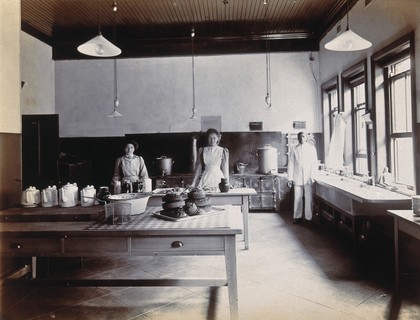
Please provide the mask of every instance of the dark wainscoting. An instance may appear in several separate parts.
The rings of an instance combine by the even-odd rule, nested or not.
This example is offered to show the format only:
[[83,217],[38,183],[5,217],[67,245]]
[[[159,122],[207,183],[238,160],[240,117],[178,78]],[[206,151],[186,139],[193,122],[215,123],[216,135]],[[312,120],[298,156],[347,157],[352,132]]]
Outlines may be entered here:
[[0,209],[3,209],[15,206],[20,204],[22,187],[21,164],[21,134],[5,133],[0,133],[0,153],[1,157],[0,164]]
[[[139,143],[139,149],[136,153],[144,157],[150,176],[160,175],[155,164],[155,158],[163,156],[174,159],[172,174],[192,173],[192,145],[193,137],[197,137],[197,148],[206,145],[205,134],[200,132],[191,133],[163,133],[141,134],[128,134],[124,137],[60,138],[60,151],[66,155],[66,161],[89,161],[91,166],[91,176],[83,181],[96,186],[109,185],[111,180],[115,159],[124,153],[123,146],[125,141],[132,139]],[[257,154],[258,149],[268,144],[278,149],[278,167],[283,168],[287,166],[287,143],[286,134],[279,132],[224,132],[219,146],[228,148],[230,156],[230,172],[235,172],[235,163],[240,162],[248,163],[247,172],[254,173],[258,172],[259,163]],[[314,134],[317,142],[321,141],[321,134]],[[60,181],[64,184],[68,181]]]

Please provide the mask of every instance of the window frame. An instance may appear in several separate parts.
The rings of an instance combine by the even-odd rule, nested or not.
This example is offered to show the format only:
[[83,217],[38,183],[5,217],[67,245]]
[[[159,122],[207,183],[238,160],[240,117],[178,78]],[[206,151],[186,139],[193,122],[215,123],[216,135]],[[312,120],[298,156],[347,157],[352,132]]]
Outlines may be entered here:
[[[385,134],[381,132],[380,140],[384,134],[386,141],[386,147],[385,162],[380,159],[376,159],[376,165],[375,169],[378,170],[379,163],[386,164],[389,168],[391,165],[390,138],[389,133],[390,126],[389,109],[390,111],[389,100],[388,77],[385,68],[394,63],[402,60],[403,57],[410,57],[411,89],[411,107],[412,129],[413,162],[414,184],[414,190],[420,190],[420,163],[417,163],[416,158],[418,151],[416,138],[418,135],[417,121],[415,67],[415,51],[414,32],[410,32],[385,48],[377,52],[371,56],[371,82],[372,94],[372,106],[374,106],[374,116],[379,105],[385,112]],[[383,158],[383,151],[378,149],[383,147],[378,146],[378,132],[375,127],[375,149]],[[382,80],[383,92],[380,92],[376,89]],[[377,76],[382,76],[378,81]]]
[[[390,66],[406,59],[410,59],[410,53],[408,49],[403,51],[393,58],[388,60],[388,63],[382,67],[384,71],[384,82],[385,86],[386,98],[386,108],[385,112],[387,119],[386,130],[387,134],[386,136],[387,144],[386,142],[387,152],[387,163],[389,168],[392,168],[393,164],[397,167],[396,163],[395,151],[394,153],[395,147],[392,145],[399,139],[408,138],[412,138],[413,152],[414,157],[414,123],[412,118],[411,128],[411,132],[394,132],[393,125],[393,119],[392,108],[391,104],[392,94],[389,89],[390,89],[390,81],[402,75],[400,74],[390,77],[388,75],[388,70]],[[415,179],[412,185],[406,185],[410,190],[414,189]],[[403,73],[410,72],[410,84],[412,79],[411,72],[411,68]],[[413,161],[413,173],[415,173],[415,165]],[[394,178],[399,172],[393,172]],[[402,183],[400,181],[396,180],[397,183]],[[410,97],[413,99],[413,96]],[[410,115],[413,117],[413,114]]]
[[[364,93],[365,97],[365,106],[364,108],[365,112],[370,112],[370,108],[368,100],[368,92],[367,59],[364,59],[342,72],[341,76],[342,82],[342,97],[345,97],[345,93],[349,91],[350,93],[350,100],[349,102],[350,106],[349,110],[351,114],[352,128],[351,139],[352,137],[352,162],[353,174],[360,176],[364,174],[356,171],[357,162],[357,132],[355,127],[356,121],[356,116],[354,108],[354,88],[359,84],[364,83],[365,87]],[[366,129],[366,153],[367,169],[370,173],[372,168],[371,161],[371,141],[370,143],[371,135],[371,130]],[[347,101],[343,101],[345,104]]]

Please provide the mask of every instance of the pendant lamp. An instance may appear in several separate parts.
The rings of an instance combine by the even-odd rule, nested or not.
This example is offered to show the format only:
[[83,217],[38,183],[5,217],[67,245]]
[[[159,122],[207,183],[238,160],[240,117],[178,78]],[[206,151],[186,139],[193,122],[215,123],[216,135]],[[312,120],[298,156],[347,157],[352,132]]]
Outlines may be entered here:
[[366,49],[372,46],[372,43],[358,35],[351,30],[349,26],[349,0],[347,0],[347,26],[346,30],[338,35],[332,40],[325,44],[325,49],[333,51],[344,51],[342,52],[351,51],[357,51]]
[[[114,59],[113,64],[114,84],[114,105],[113,112],[107,117],[112,118],[124,116],[122,114],[117,111],[118,105],[119,107],[118,92],[117,71],[117,59]],[[116,16],[114,13],[114,41],[116,44]],[[118,11],[117,10],[117,4],[115,1],[112,6],[114,12]]]
[[192,63],[192,94],[193,102],[192,111],[192,115],[190,118],[191,120],[195,120],[197,119],[196,115],[195,98],[195,74],[194,55],[194,44],[195,30],[193,27],[191,33],[191,37]]
[[264,0],[263,4],[266,6],[265,14],[266,26],[266,37],[265,41],[266,47],[266,92],[265,101],[267,105],[267,108],[271,108],[272,104],[271,103],[271,66],[270,45],[268,37],[268,17],[267,13],[268,9],[268,0]]
[[114,59],[114,108],[112,113],[107,116],[110,118],[112,118],[124,116],[119,112],[117,111],[118,105],[119,107],[119,102],[117,94],[117,88],[118,90],[117,81],[117,61],[118,60]]
[[100,1],[98,0],[98,23],[99,21],[98,30],[98,35],[92,39],[86,42],[79,46],[78,46],[77,50],[81,53],[89,56],[100,57],[112,57],[121,54],[121,49],[119,48],[102,36],[100,28]]

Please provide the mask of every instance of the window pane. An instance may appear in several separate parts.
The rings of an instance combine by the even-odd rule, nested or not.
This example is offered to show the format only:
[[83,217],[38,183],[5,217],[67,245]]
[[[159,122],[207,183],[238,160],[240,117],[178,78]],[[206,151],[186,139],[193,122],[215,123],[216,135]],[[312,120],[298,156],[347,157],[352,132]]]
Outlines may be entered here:
[[368,171],[367,158],[356,158],[356,174],[367,174]]
[[392,124],[392,133],[410,132],[412,131],[411,104],[411,96],[410,92],[411,88],[410,80],[410,76],[408,73],[392,78],[390,84],[391,88]]
[[331,131],[330,129],[330,135],[332,135],[332,129],[334,126],[334,111],[338,111],[338,100],[337,89],[335,88],[329,91],[328,90],[328,94],[329,112],[330,110],[329,119]]
[[412,138],[396,138],[392,140],[393,149],[392,147],[393,155],[393,172],[395,181],[411,186],[415,185],[414,184],[414,170],[413,155]]
[[411,84],[410,59],[407,58],[399,62],[393,64],[388,67],[389,108],[390,116],[390,133],[389,142],[391,154],[391,173],[393,174],[395,181],[410,187],[414,187],[414,172],[413,149],[412,126],[411,88]]
[[365,104],[365,87],[364,83],[360,83],[362,84],[357,85],[352,88],[353,94],[353,106],[354,120],[353,133],[355,144],[355,149],[353,150],[355,157],[355,174],[364,174],[368,172],[367,142],[367,134],[365,121],[363,120],[362,115],[366,113]]

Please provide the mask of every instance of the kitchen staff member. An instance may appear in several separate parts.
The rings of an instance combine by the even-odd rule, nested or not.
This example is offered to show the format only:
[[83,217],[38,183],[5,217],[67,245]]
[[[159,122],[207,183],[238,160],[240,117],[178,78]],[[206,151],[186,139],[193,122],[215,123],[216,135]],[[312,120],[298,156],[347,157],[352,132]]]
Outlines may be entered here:
[[123,183],[126,181],[134,182],[148,178],[148,172],[144,161],[142,157],[134,154],[134,153],[138,148],[138,143],[132,140],[124,144],[125,155],[117,159],[115,165],[114,172],[112,180],[114,187],[118,182]]
[[229,149],[218,146],[222,135],[215,129],[207,129],[206,135],[207,141],[207,146],[203,148],[200,148],[198,152],[194,178],[191,187],[192,188],[196,187],[201,188],[218,189],[221,178],[225,178],[228,183],[229,179]]
[[294,186],[294,203],[293,224],[302,223],[303,205],[303,195],[305,199],[305,218],[309,225],[312,221],[312,206],[313,208],[312,193],[313,175],[318,166],[318,161],[316,149],[311,143],[307,143],[307,135],[303,132],[298,132],[298,144],[290,150],[288,157],[288,165],[287,172],[289,181],[288,182],[289,187]]

